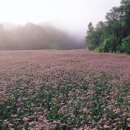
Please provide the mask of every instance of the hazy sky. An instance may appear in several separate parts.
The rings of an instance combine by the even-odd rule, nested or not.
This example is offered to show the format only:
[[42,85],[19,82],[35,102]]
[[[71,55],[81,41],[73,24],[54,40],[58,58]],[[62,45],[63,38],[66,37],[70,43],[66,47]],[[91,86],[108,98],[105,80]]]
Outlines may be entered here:
[[95,25],[98,21],[104,20],[105,14],[114,6],[119,6],[121,0],[0,0],[0,22],[8,23],[24,24],[28,22],[38,23],[47,22],[51,23],[70,31],[71,32],[80,33],[80,35],[84,35],[85,32],[88,24],[91,20]]

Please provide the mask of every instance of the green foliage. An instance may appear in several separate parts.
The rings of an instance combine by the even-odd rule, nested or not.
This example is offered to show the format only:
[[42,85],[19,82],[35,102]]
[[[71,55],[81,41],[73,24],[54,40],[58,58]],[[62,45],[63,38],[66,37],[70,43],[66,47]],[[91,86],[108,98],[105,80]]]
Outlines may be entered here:
[[102,52],[106,52],[113,51],[113,41],[116,40],[112,37],[105,39],[103,43],[104,44],[100,46],[102,47],[99,47],[100,51]]
[[130,54],[130,36],[129,34],[126,38],[122,39],[122,45],[121,43],[122,49],[122,51],[127,53]]
[[[96,47],[97,49],[97,47],[99,44],[100,39],[98,38],[100,38],[98,34],[98,33],[95,32],[97,31],[93,31],[91,35],[87,37],[88,47],[90,50],[94,50]],[[91,44],[92,43],[94,44]]]
[[[102,127],[106,126],[104,124],[103,115],[105,115],[106,120],[111,120],[110,128],[119,127],[116,129],[122,128],[127,129],[127,125],[125,121],[128,117],[124,115],[122,120],[121,115],[114,112],[114,108],[118,107],[124,107],[128,105],[127,95],[128,85],[125,83],[123,88],[122,85],[120,90],[120,86],[111,84],[109,75],[106,75],[106,73],[102,73],[101,77],[96,77],[95,74],[92,75],[93,85],[97,87],[92,88],[91,84],[86,84],[83,86],[81,85],[62,83],[58,86],[42,86],[37,90],[34,86],[30,88],[26,85],[23,89],[23,86],[17,86],[11,91],[9,95],[12,94],[12,98],[6,100],[1,108],[0,114],[0,130],[8,130],[8,126],[3,123],[4,121],[8,121],[8,124],[12,124],[13,128],[17,130],[34,128],[35,124],[34,121],[36,122],[37,126],[43,124],[43,126],[47,125],[42,120],[38,120],[39,114],[45,113],[47,121],[50,123],[50,127],[54,122],[59,121],[59,124],[56,124],[54,130],[66,129],[69,130],[73,129],[75,127],[83,127],[83,124],[88,124],[92,127],[100,128],[95,123],[100,121]],[[117,104],[112,104],[113,108],[108,108],[108,104],[111,102],[109,100],[111,93],[116,89],[121,91],[120,93],[113,95],[113,97]],[[115,126],[113,125],[118,118],[122,124]],[[34,92],[33,97],[27,89],[32,89]],[[27,122],[23,121],[24,117],[28,117]],[[18,90],[22,90],[20,94]],[[104,96],[106,92],[107,96]],[[66,125],[60,125],[64,123]],[[127,89],[122,89],[125,87]],[[28,125],[32,123],[32,125]],[[20,111],[17,110],[20,109]]]
[[88,47],[90,50],[94,50],[95,49],[99,46],[102,39],[102,37],[101,37],[103,34],[103,30],[99,29],[102,28],[99,26],[102,26],[98,24],[97,29],[96,30],[92,29],[92,27],[90,29],[90,24],[92,26],[91,23],[89,23],[88,28],[89,29],[87,33],[88,34],[86,38],[86,41],[88,45]]
[[102,22],[102,21],[97,24],[95,28],[94,26],[93,28],[92,23],[89,23],[88,28],[86,39],[86,43],[87,47],[91,50],[97,50],[101,52],[123,52],[130,53],[129,41],[130,27],[130,0],[122,0],[121,3],[122,4],[118,7],[113,7],[106,15],[106,22]]

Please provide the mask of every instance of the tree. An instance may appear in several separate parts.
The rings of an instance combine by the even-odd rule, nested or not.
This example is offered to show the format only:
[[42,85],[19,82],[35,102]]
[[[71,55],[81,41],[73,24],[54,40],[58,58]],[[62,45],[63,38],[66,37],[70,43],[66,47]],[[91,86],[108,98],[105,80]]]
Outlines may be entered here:
[[129,44],[125,42],[128,42],[130,31],[130,0],[122,0],[121,3],[122,4],[118,7],[113,7],[106,15],[106,22],[102,22],[102,21],[97,24],[95,28],[93,28],[92,23],[89,23],[88,28],[86,39],[86,44],[89,49],[93,50],[97,49],[102,52],[121,52],[128,51],[129,50],[123,49],[125,45],[125,48],[129,46]]
[[126,53],[130,54],[130,35],[129,35],[123,39],[122,40],[122,45],[121,43],[122,48],[122,52],[126,52]]
[[94,30],[93,24],[90,22],[88,25],[88,29],[87,33],[88,35],[92,33]]
[[101,34],[100,30],[98,30],[94,29],[94,28],[92,24],[93,23],[89,23],[88,25],[88,29],[87,33],[86,40],[87,45],[90,50],[94,50],[95,49],[99,46],[101,36],[100,38],[101,35],[100,32]]

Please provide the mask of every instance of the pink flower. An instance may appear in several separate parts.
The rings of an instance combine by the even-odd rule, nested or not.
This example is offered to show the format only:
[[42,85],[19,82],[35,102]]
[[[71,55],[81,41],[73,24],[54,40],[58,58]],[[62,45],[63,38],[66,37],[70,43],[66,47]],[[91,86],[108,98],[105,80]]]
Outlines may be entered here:
[[64,115],[65,113],[64,109],[62,107],[59,111],[59,114]]
[[4,120],[3,123],[5,125],[9,124],[9,121],[8,120]]
[[22,108],[17,108],[17,113],[20,113],[21,109]]
[[48,120],[45,119],[43,120],[44,124],[48,124]]
[[26,117],[24,117],[23,120],[25,122],[27,122],[29,119]]
[[128,113],[128,117],[130,117],[130,113]]
[[126,125],[129,127],[127,128],[130,128],[130,124]]
[[79,130],[77,128],[73,128],[73,130]]
[[42,121],[43,120],[43,116],[39,116],[38,119],[38,121]]
[[14,128],[10,128],[9,130],[14,130]]
[[49,125],[47,124],[44,125],[44,130],[50,130]]
[[105,130],[106,129],[109,129],[111,127],[107,125],[104,125]]
[[55,124],[60,124],[61,123],[58,119],[57,121],[55,120],[52,122]]
[[84,113],[91,113],[90,110],[89,110],[85,108],[81,111]]

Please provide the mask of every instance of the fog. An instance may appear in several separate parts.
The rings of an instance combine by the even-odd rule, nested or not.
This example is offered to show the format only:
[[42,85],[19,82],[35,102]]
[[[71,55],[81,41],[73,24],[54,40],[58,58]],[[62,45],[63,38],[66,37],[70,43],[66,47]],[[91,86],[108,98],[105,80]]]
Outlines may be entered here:
[[0,21],[1,25],[0,32],[0,49],[41,49],[45,48],[62,49],[66,49],[83,48],[83,43],[86,35],[88,23],[91,22],[95,25],[100,21],[105,20],[105,14],[114,6],[118,6],[121,0],[65,0],[11,0],[0,0]]
[[66,32],[59,29],[53,26],[48,24],[42,25],[38,25],[31,23],[27,23],[26,25],[22,26],[16,26],[18,25],[10,26],[12,25],[5,26],[1,24],[0,27],[0,49],[3,50],[27,50],[51,49],[76,49],[83,48],[84,46],[82,40],[76,37],[70,35]]
[[89,22],[93,22],[95,24],[99,21],[104,20],[106,12],[108,12],[113,6],[117,6],[119,5],[121,0],[0,0],[0,22],[3,23],[7,22],[5,23],[23,24],[23,25],[30,22],[37,24],[44,23],[49,23],[53,25],[58,27],[63,28],[70,33],[74,33],[77,35],[84,36],[86,32],[87,26]]

